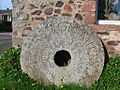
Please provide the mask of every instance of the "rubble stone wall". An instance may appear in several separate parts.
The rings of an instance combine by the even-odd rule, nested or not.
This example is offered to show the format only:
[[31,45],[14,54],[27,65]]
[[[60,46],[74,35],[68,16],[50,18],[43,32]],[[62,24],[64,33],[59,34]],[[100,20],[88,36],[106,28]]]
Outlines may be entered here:
[[120,55],[120,26],[112,25],[101,25],[95,24],[96,20],[96,0],[12,0],[13,6],[13,41],[13,46],[21,45],[23,41],[29,32],[40,23],[44,22],[43,21],[52,17],[61,16],[68,16],[76,18],[83,21],[91,27],[92,27],[93,30],[97,31],[98,34],[101,39],[105,45],[109,54],[109,56],[113,56]]

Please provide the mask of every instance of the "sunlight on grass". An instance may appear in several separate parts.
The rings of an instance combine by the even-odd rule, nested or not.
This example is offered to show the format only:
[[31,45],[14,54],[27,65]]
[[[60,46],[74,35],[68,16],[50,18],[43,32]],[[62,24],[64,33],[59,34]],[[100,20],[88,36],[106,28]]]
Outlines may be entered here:
[[120,77],[120,57],[112,58],[109,61],[106,65],[105,64],[104,70],[101,76],[98,81],[95,82],[92,86],[88,88],[84,86],[80,87],[82,86],[72,84],[68,85],[62,85],[58,86],[54,85],[48,85],[48,86],[43,84],[28,77],[27,74],[23,73],[20,67],[20,55],[21,49],[19,48],[10,48],[2,54],[0,56],[0,90],[120,90],[120,80],[119,75]]

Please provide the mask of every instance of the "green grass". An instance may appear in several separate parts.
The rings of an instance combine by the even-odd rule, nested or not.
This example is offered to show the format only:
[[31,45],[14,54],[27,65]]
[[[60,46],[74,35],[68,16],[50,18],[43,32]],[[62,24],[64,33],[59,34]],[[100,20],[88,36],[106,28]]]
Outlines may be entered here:
[[27,76],[27,74],[23,73],[20,67],[20,61],[19,63],[20,58],[20,54],[21,50],[20,48],[10,48],[2,54],[0,56],[0,90],[120,90],[120,61],[120,57],[112,58],[109,61],[106,65],[105,64],[104,70],[101,76],[98,81],[94,82],[92,86],[88,88],[83,86],[84,87],[80,87],[79,85],[73,85],[75,84],[69,85],[60,85],[62,86],[49,85],[47,86],[32,79]]

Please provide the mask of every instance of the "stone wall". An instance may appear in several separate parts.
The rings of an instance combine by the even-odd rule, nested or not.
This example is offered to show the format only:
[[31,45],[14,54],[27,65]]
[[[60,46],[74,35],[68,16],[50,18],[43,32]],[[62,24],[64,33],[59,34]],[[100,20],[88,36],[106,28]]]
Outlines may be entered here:
[[99,25],[95,24],[96,18],[96,0],[12,0],[13,6],[13,44],[14,46],[21,45],[23,41],[29,32],[40,23],[47,19],[52,18],[50,17],[63,16],[68,16],[76,18],[83,21],[91,27],[92,27],[92,29],[97,31],[98,34],[104,43],[107,49],[110,56],[113,56],[120,55],[120,28],[119,26],[111,25]]

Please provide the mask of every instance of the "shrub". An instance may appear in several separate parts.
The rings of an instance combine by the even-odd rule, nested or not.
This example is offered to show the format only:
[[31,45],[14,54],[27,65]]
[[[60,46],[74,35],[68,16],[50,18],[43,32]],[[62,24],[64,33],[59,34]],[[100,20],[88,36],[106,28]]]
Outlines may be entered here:
[[94,88],[91,90],[120,90],[120,57],[115,57],[117,58],[111,58],[107,64],[105,65],[104,70],[101,76],[98,81],[96,81],[92,88]]
[[20,58],[20,54],[21,50],[20,48],[13,48],[15,47],[11,48],[7,50],[2,54],[0,56],[0,72],[3,74],[0,76],[4,77],[8,77],[7,76],[15,74],[16,76],[18,72],[21,72],[20,61],[19,62]]

